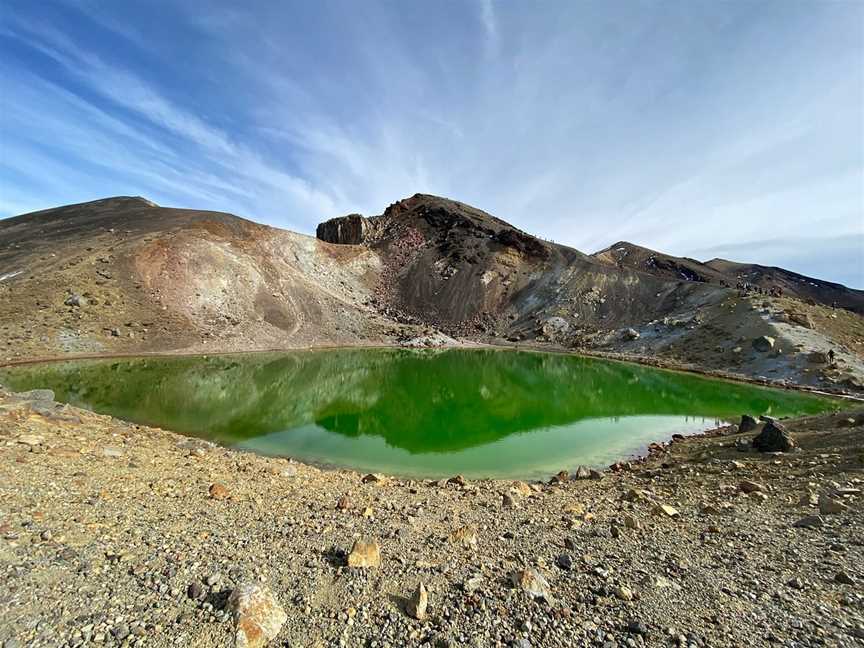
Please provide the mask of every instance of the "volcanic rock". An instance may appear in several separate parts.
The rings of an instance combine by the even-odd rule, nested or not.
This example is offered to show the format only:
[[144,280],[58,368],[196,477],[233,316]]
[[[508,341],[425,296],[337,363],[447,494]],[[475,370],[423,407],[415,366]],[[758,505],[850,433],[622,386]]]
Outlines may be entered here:
[[347,566],[353,568],[368,568],[379,567],[381,561],[379,544],[376,539],[370,538],[361,538],[356,540],[347,558]]
[[763,335],[753,340],[752,345],[755,350],[761,352],[767,352],[773,349],[775,344],[775,338],[768,336]]
[[738,429],[738,433],[747,433],[757,429],[758,425],[757,420],[752,416],[747,414],[741,415],[741,420]]
[[797,445],[794,440],[782,424],[773,420],[768,420],[764,426],[762,431],[753,439],[752,446],[761,452],[788,452],[794,449]]
[[255,583],[242,583],[230,593],[226,609],[233,614],[236,628],[235,643],[236,648],[261,648],[271,641],[276,638],[287,619],[287,614],[270,591]]

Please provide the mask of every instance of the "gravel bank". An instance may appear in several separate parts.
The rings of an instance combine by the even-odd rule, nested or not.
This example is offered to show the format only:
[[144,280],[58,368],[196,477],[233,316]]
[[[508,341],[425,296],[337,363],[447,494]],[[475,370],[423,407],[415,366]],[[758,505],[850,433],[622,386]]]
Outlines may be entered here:
[[[759,433],[707,436],[677,442],[600,479],[563,479],[544,484],[496,481],[368,479],[352,471],[324,471],[288,460],[254,456],[55,403],[41,393],[22,397],[0,391],[0,646],[234,646],[237,624],[227,608],[230,592],[256,584],[272,595],[288,616],[271,645],[282,646],[738,646],[742,645],[851,646],[864,643],[864,497],[864,413],[860,411],[793,421],[788,426],[802,450],[774,456],[736,450],[736,443]],[[378,543],[380,565],[349,569],[348,554],[361,537]]]

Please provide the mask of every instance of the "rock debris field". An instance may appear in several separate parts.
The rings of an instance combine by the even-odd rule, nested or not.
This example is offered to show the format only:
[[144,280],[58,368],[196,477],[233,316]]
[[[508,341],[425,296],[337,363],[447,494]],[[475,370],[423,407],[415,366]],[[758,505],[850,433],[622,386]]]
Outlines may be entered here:
[[758,452],[751,442],[773,422],[748,422],[745,434],[733,427],[655,448],[647,460],[618,464],[613,471],[562,473],[543,483],[465,480],[457,476],[432,482],[322,469],[284,459],[255,456],[53,402],[51,392],[0,392],[0,647],[143,646],[535,646],[855,646],[864,644],[864,474],[864,412],[859,408],[819,417],[780,422],[768,436],[789,446],[789,452]]

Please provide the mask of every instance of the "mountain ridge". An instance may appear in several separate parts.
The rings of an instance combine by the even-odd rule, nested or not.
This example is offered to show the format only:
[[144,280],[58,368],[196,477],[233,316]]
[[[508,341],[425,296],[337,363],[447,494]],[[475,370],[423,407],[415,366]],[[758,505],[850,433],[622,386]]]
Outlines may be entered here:
[[[523,344],[651,356],[752,376],[765,375],[812,384],[827,382],[857,384],[864,339],[861,314],[831,307],[840,295],[852,309],[863,303],[864,292],[833,288],[826,282],[801,283],[786,271],[755,275],[748,265],[736,265],[727,273],[697,261],[663,254],[624,242],[592,254],[539,239],[478,208],[438,196],[415,194],[370,217],[353,214],[324,221],[314,237],[264,225],[223,212],[162,207],[141,197],[117,197],[44,210],[0,220],[0,295],[5,305],[0,314],[0,360],[74,353],[204,352],[342,345],[427,343],[450,338],[473,344]],[[767,354],[752,350],[750,341],[764,334],[777,340],[775,351]],[[839,360],[831,365],[809,360],[834,349]],[[771,290],[773,281],[783,280],[782,290]]]

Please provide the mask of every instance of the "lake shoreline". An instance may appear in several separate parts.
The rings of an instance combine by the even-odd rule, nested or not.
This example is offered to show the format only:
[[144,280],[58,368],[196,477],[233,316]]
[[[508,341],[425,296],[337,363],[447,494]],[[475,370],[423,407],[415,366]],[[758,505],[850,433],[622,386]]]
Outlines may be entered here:
[[[14,596],[0,599],[0,645],[11,640],[34,646],[145,645],[161,648],[182,643],[206,648],[233,645],[234,623],[223,607],[228,593],[243,582],[256,582],[269,589],[288,614],[275,646],[390,645],[507,646],[522,640],[541,646],[663,644],[684,636],[683,645],[731,646],[757,642],[805,642],[816,636],[830,645],[853,646],[863,634],[860,564],[864,564],[864,515],[862,511],[864,410],[783,421],[803,450],[773,455],[735,449],[756,434],[720,429],[655,446],[643,460],[621,462],[596,480],[556,476],[530,483],[507,480],[419,480],[366,476],[351,470],[323,470],[298,462],[246,453],[44,400],[19,398],[0,389],[0,567]],[[382,563],[366,570],[346,567],[346,555],[359,537],[376,538]],[[429,593],[429,615],[420,621],[407,614],[407,601],[421,581]],[[511,575],[527,568],[544,579],[539,598],[512,584]],[[843,504],[839,512],[820,516],[820,494]],[[819,517],[818,526],[795,527],[806,516]]]
[[647,366],[662,370],[697,375],[719,380],[822,395],[854,402],[864,402],[864,394],[853,393],[844,388],[815,387],[796,383],[788,380],[777,380],[720,370],[703,368],[690,363],[675,362],[661,357],[583,349],[574,350],[554,345],[534,344],[494,344],[462,340],[455,344],[444,344],[432,347],[413,348],[397,343],[384,343],[380,342],[341,344],[290,346],[260,349],[192,350],[185,349],[147,352],[66,354],[50,356],[0,360],[0,368],[83,360],[96,360],[209,356],[242,356],[246,355],[372,349],[387,349],[425,351],[457,349],[485,349],[503,351],[546,353],[598,359]]

